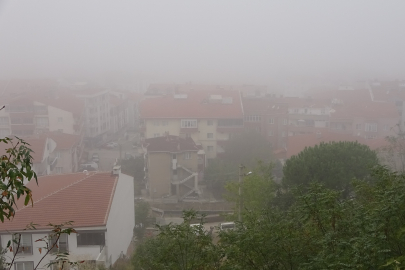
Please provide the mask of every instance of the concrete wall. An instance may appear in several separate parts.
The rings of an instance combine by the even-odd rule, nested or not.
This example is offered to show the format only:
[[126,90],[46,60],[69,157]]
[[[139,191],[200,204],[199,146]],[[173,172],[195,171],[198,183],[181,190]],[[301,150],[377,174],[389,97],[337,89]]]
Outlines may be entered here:
[[[75,134],[74,125],[75,125],[75,121],[72,113],[50,106],[48,106],[49,127],[49,131],[54,131],[63,130],[63,133],[71,134]],[[59,118],[62,118],[62,122],[59,121]]]
[[148,156],[148,186],[150,193],[151,198],[159,198],[163,196],[171,193],[171,188],[172,166],[172,155],[169,153],[149,153]]
[[132,240],[135,223],[134,194],[134,182],[133,177],[120,173],[114,196],[108,217],[107,226],[106,244],[108,247],[108,256],[112,264],[119,258],[121,252],[125,255]]

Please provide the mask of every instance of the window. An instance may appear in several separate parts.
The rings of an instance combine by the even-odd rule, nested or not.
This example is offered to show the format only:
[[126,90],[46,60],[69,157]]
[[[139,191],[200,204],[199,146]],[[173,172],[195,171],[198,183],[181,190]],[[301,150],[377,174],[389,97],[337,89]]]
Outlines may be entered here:
[[209,126],[213,126],[213,120],[207,120],[207,125]]
[[282,131],[282,137],[286,137],[286,132],[284,131]]
[[60,253],[64,252],[68,252],[68,234],[61,234],[57,242],[58,243],[55,243],[57,238],[57,236],[53,235],[49,235],[49,247],[50,247],[54,246],[51,251],[53,253],[55,253],[60,252]]
[[245,121],[250,122],[260,122],[261,120],[261,116],[256,115],[253,115],[249,116],[245,116]]
[[366,123],[365,126],[365,131],[368,132],[377,132],[377,124],[375,123]]
[[190,120],[184,119],[186,120],[181,120],[181,128],[197,128],[197,120]]
[[207,146],[207,152],[211,152],[215,149],[214,148],[213,146]]
[[159,137],[160,137],[160,133],[154,133],[154,138]]
[[209,139],[213,139],[214,137],[213,133],[207,133],[207,138]]
[[0,138],[3,138],[9,135],[10,135],[10,130],[8,129],[0,129]]
[[167,126],[168,125],[168,121],[167,120],[163,120],[161,123],[162,126]]
[[299,110],[298,109],[294,109],[294,113],[297,114],[298,114]]
[[389,129],[390,129],[388,125],[384,125],[384,131],[389,131]]
[[283,119],[283,125],[287,125],[288,124],[288,120],[287,119]]
[[31,118],[23,118],[23,124],[33,124],[34,123],[33,120],[35,119]]
[[49,126],[49,122],[48,118],[44,117],[39,117],[41,118],[36,118],[36,126],[39,127],[47,127]]
[[226,127],[239,126],[243,126],[243,119],[219,119],[218,122],[218,126],[221,127]]
[[362,129],[362,125],[360,124],[356,124],[356,130],[361,130]]
[[[50,263],[50,270],[56,270],[65,269],[69,269],[69,267],[68,262],[61,260],[57,261],[56,260],[52,260]],[[80,267],[79,268],[80,270]]]
[[268,131],[268,136],[273,136],[273,131],[269,130],[271,131]]
[[158,121],[153,121],[153,125],[155,126],[159,126],[160,125],[160,121],[156,120]]
[[370,135],[368,135],[367,134],[366,139],[375,139],[377,136],[374,134]]
[[77,246],[86,246],[95,245],[104,246],[105,244],[105,233],[103,232],[80,232],[76,234],[77,236]]
[[63,167],[55,167],[55,173],[60,174],[63,172]]
[[[31,234],[18,234],[14,236],[14,238],[16,243],[13,242],[14,246],[14,252],[16,252],[19,254],[32,254],[32,238]],[[18,248],[18,252],[17,249],[18,243],[20,243]]]
[[0,117],[0,125],[8,125],[9,123],[9,118],[7,117]]
[[191,138],[191,134],[189,133],[185,133],[185,137],[187,138]]
[[269,120],[269,124],[274,124],[274,118],[270,118]]
[[22,123],[22,119],[20,118],[13,118],[15,117],[11,118],[11,124],[21,124]]
[[184,158],[187,159],[191,159],[191,152],[187,152],[184,154]]
[[14,263],[15,267],[15,270],[33,270],[34,268],[34,263],[33,261],[29,261],[27,262],[18,262]]
[[63,117],[58,117],[58,122],[61,123],[63,122]]
[[321,114],[325,114],[325,109],[321,109]]
[[55,151],[56,153],[56,157],[59,158],[61,157],[61,152],[59,151]]

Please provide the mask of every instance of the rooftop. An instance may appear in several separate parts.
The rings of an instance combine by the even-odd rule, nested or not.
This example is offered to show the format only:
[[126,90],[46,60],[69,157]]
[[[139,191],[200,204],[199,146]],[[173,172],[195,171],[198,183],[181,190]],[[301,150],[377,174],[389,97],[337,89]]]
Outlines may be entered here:
[[[142,118],[184,118],[188,119],[199,118],[243,118],[243,111],[241,103],[240,95],[238,91],[222,90],[214,90],[210,91],[190,91],[186,93],[160,97],[146,99],[141,102],[140,107],[140,113]],[[217,99],[221,96],[222,100]]]
[[38,224],[37,229],[41,229],[46,228],[47,223],[60,224],[67,221],[74,221],[73,226],[76,228],[94,226],[105,226],[107,221],[110,207],[118,178],[112,177],[110,173],[104,172],[91,172],[87,175],[83,173],[44,176],[38,178],[38,185],[33,181],[29,182],[27,186],[32,190],[34,204],[23,207],[23,199],[17,202],[18,208],[14,219],[0,224],[0,231],[14,231],[23,229],[32,222]]

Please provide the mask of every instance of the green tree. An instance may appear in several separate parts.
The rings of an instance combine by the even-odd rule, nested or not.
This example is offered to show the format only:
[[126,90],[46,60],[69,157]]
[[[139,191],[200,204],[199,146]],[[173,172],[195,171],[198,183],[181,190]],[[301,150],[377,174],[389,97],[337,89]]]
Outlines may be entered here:
[[236,165],[242,164],[247,167],[250,168],[254,167],[258,161],[262,161],[266,163],[271,161],[272,157],[272,148],[270,143],[260,133],[253,131],[249,131],[238,134],[235,134],[232,138],[225,142],[224,147],[224,151],[225,151],[222,155],[223,160]]
[[344,190],[344,196],[347,196],[350,191],[350,182],[353,178],[362,179],[368,178],[370,174],[370,169],[374,166],[378,164],[378,159],[376,153],[368,148],[368,146],[360,144],[356,142],[337,142],[323,143],[312,147],[306,148],[296,156],[294,156],[287,160],[283,169],[284,176],[283,183],[286,187],[291,187],[295,185],[299,185],[308,186],[310,182],[317,181],[325,185],[326,187],[338,190]]
[[[211,235],[205,231],[203,226],[204,222],[204,217],[193,211],[183,213],[184,222],[178,225],[172,224],[158,227],[159,233],[155,238],[151,238],[142,243],[136,250],[133,259],[134,269],[152,270],[159,269],[182,270],[206,269],[208,270],[219,269],[222,256],[217,247],[212,241]],[[196,219],[200,220],[199,225],[195,226],[190,226],[192,221]]]
[[32,203],[32,197],[31,190],[26,187],[26,183],[34,179],[37,181],[37,177],[32,167],[32,157],[31,155],[32,151],[27,143],[21,139],[15,137],[15,141],[7,137],[0,140],[0,144],[7,144],[6,153],[0,157],[0,190],[1,194],[0,207],[0,220],[2,223],[6,219],[12,218],[15,214],[14,208],[16,205],[16,200],[25,195],[24,205],[28,205],[31,200]]
[[135,223],[136,221],[135,233],[137,240],[142,241],[146,228],[150,225],[150,221],[149,217],[150,207],[149,203],[144,201],[140,201],[135,204]]

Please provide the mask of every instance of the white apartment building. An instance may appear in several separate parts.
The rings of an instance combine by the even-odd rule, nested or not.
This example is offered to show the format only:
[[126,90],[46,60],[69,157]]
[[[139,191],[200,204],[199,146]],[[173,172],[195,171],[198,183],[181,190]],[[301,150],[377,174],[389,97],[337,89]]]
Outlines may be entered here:
[[[36,242],[36,240],[47,236],[52,232],[47,223],[60,224],[69,221],[74,221],[72,226],[78,232],[67,235],[62,235],[55,250],[62,252],[69,251],[69,261],[89,261],[109,267],[114,264],[121,254],[127,255],[127,251],[132,241],[135,222],[134,213],[134,195],[133,178],[125,174],[113,175],[109,173],[83,173],[67,174],[38,177],[38,187],[34,180],[27,185],[33,192],[34,203],[33,207],[29,206],[24,207],[22,200],[18,201],[19,207],[13,220],[0,223],[0,238],[1,244],[4,248],[15,233],[21,233],[21,244],[19,249],[14,245],[13,251],[8,250],[6,254],[7,261],[11,262],[14,252],[18,252],[14,264],[15,269],[21,269],[25,270],[34,269],[46,251],[40,248],[44,246],[44,242]],[[45,269],[46,265],[55,260],[55,252],[51,252],[39,265],[39,269]],[[38,224],[35,230],[23,230],[31,222]]]

